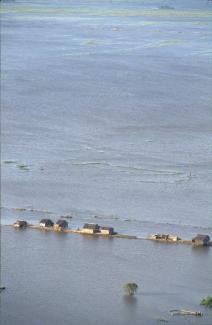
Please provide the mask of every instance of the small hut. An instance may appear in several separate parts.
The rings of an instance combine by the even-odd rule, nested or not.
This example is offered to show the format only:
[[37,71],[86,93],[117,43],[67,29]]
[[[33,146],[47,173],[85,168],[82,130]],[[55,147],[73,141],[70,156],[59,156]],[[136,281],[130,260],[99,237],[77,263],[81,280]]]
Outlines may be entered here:
[[54,226],[54,229],[57,231],[63,231],[63,230],[68,228],[68,222],[65,220],[59,219],[61,220],[58,220]]
[[91,223],[87,223],[85,224],[84,225],[82,231],[84,233],[92,234],[97,233],[101,232],[100,231],[100,226],[97,224]]
[[29,225],[28,224],[26,221],[22,220],[17,220],[13,225],[13,227],[18,228],[25,228]]
[[178,242],[176,241],[181,240],[181,238],[176,235],[170,234],[168,235],[168,239],[169,241]]
[[101,228],[101,234],[108,235],[113,235],[114,233],[114,228],[110,227],[104,227],[106,226],[102,227]]
[[210,237],[207,235],[198,234],[197,236],[192,239],[192,244],[195,246],[207,246],[210,240]]
[[40,222],[40,227],[44,228],[49,227],[53,227],[54,225],[53,221],[50,219],[42,219]]
[[176,242],[181,239],[176,235],[166,234],[155,234],[153,235],[152,235],[148,238],[154,240],[167,241],[172,242]]
[[168,240],[169,236],[168,234],[154,234],[156,235],[151,235],[150,239],[151,237],[151,239],[160,240]]

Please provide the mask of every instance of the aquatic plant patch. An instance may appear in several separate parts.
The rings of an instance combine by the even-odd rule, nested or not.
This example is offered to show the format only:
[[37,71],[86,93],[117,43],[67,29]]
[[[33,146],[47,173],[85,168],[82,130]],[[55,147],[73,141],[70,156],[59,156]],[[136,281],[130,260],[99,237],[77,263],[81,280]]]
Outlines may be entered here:
[[25,171],[29,171],[30,170],[29,166],[28,166],[24,164],[18,164],[17,167],[21,170]]
[[3,163],[5,164],[9,164],[7,165],[11,164],[15,164],[18,162],[14,160],[4,160]]
[[144,47],[147,48],[158,48],[162,47],[171,46],[179,45],[184,43],[186,42],[179,39],[174,39],[176,40],[172,39],[174,40],[167,40],[151,43],[146,44]]

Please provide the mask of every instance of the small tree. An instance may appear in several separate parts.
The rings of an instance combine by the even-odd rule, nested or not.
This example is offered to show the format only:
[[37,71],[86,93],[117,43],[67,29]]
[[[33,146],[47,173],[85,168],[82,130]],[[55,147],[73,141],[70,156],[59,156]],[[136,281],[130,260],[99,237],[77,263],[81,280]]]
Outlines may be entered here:
[[127,295],[132,296],[136,293],[138,286],[136,283],[126,283],[123,287],[124,290],[126,294],[129,294]]
[[209,296],[207,297],[203,299],[202,298],[201,305],[204,305],[206,307],[212,308],[212,296]]

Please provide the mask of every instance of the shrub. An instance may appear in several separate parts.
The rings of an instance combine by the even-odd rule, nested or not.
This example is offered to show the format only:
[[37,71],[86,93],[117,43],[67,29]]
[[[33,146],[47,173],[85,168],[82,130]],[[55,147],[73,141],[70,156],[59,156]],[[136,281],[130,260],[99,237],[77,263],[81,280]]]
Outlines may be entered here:
[[126,294],[127,294],[131,296],[132,296],[136,293],[138,286],[136,283],[126,283],[123,287]]
[[209,296],[207,297],[203,299],[202,298],[201,305],[204,305],[206,307],[212,308],[212,296]]

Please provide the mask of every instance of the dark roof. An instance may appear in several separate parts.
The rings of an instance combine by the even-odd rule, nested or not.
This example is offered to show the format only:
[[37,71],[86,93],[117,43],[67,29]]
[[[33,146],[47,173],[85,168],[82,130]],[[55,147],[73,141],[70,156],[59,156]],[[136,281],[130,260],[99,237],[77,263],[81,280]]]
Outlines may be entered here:
[[68,226],[68,222],[65,220],[59,219],[61,220],[59,220],[55,223],[60,226]]
[[83,227],[85,230],[85,228],[88,229],[99,229],[100,228],[98,224],[89,223],[85,223]]
[[112,227],[111,227],[104,226],[100,228],[103,230],[110,230],[110,231],[115,229]]
[[51,219],[43,218],[45,219],[41,219],[40,223],[45,223],[54,224],[52,220]]
[[27,222],[23,220],[18,220],[14,223],[16,224],[23,225],[27,225]]
[[155,236],[159,239],[168,239],[169,235],[167,234],[156,234]]
[[209,241],[210,239],[211,238],[207,235],[198,234],[198,235],[193,238],[192,240],[195,241],[193,240],[198,241],[198,240],[201,241],[206,241],[204,240]]

